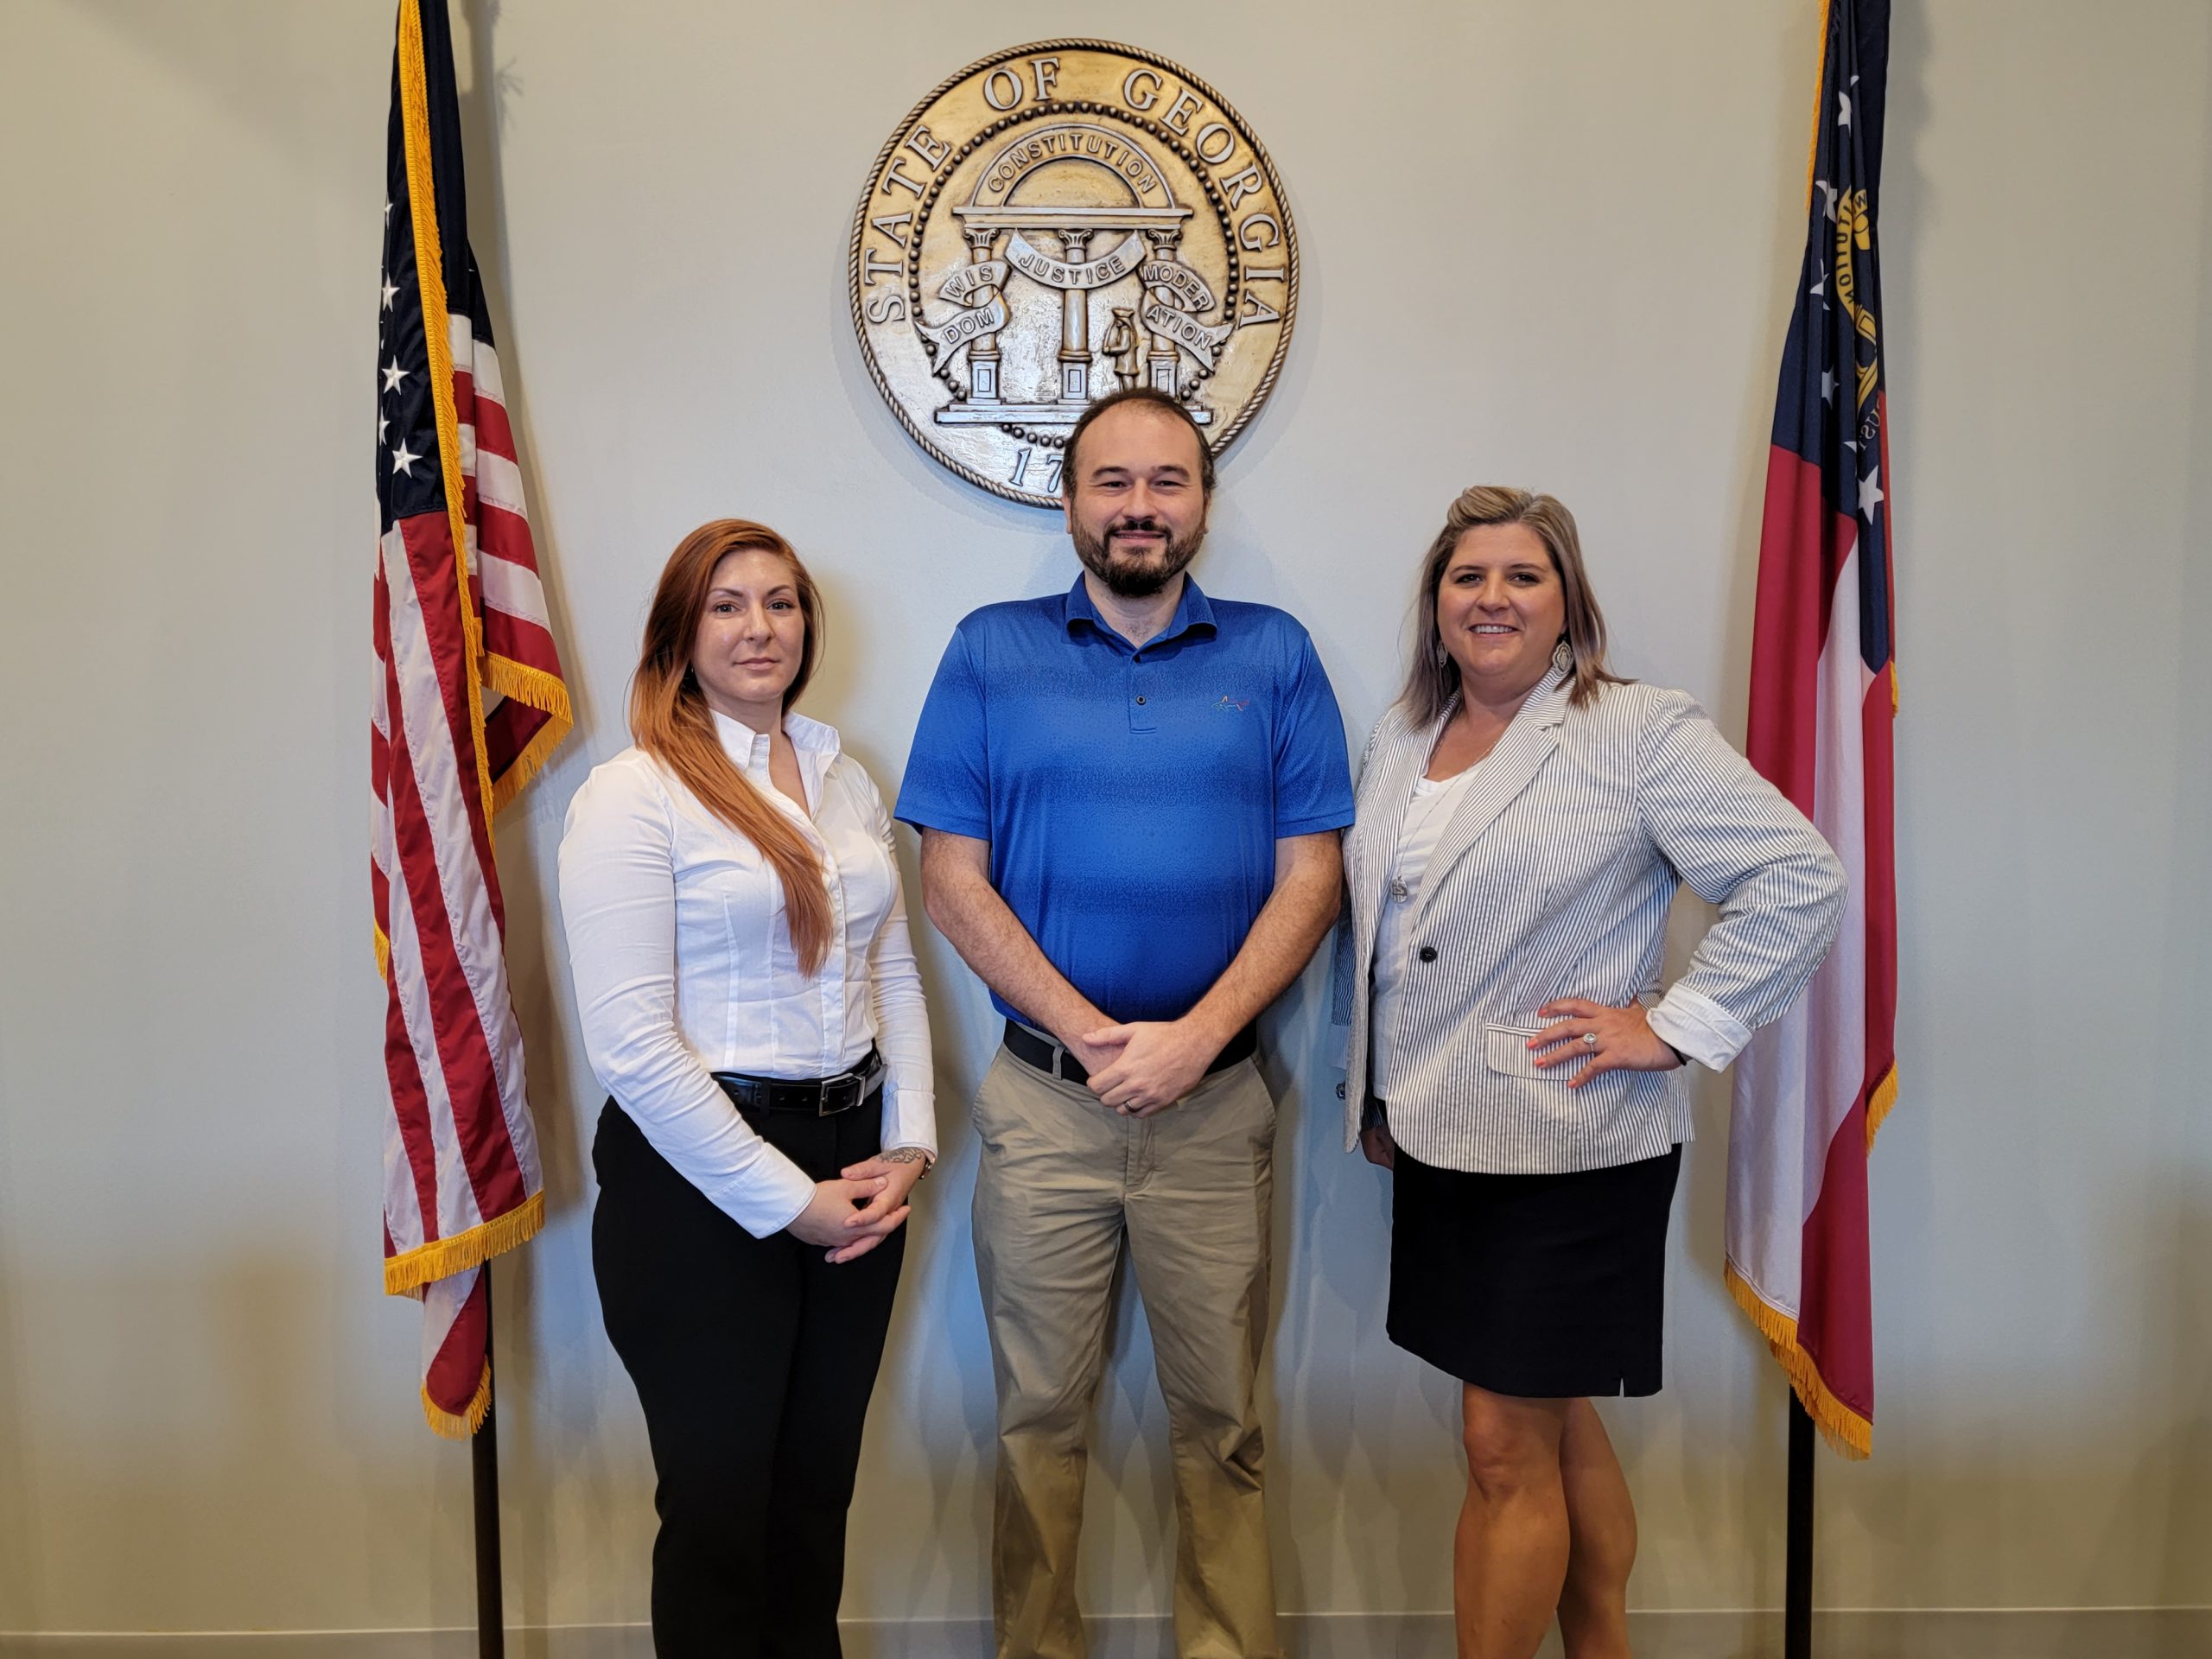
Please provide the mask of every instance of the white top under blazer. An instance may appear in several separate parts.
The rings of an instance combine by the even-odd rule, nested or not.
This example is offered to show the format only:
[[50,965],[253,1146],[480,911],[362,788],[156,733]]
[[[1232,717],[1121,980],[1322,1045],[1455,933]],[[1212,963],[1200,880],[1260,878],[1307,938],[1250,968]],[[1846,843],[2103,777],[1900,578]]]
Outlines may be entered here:
[[[1791,1003],[1827,955],[1843,915],[1846,872],[1815,829],[1736,751],[1685,693],[1638,684],[1602,685],[1584,706],[1568,704],[1567,669],[1555,666],[1532,691],[1491,752],[1474,768],[1407,905],[1384,1099],[1392,1139],[1425,1163],[1473,1173],[1565,1173],[1659,1156],[1692,1135],[1684,1071],[1609,1071],[1572,1090],[1573,1061],[1539,1070],[1525,1045],[1546,1023],[1535,1010],[1566,996],[1618,1006],[1645,1001],[1652,1030],[1686,1055],[1717,1071]],[[1344,1093],[1346,1149],[1356,1145],[1368,1081],[1376,948],[1408,804],[1452,710],[1416,729],[1395,706],[1376,726],[1360,764],[1355,823],[1344,840],[1350,912],[1338,931],[1337,1019],[1350,1027]],[[1682,976],[1657,996],[1669,906],[1682,882],[1720,909]]]
[[1472,766],[1447,779],[1432,781],[1420,775],[1414,779],[1385,882],[1371,963],[1373,976],[1370,1037],[1370,1078],[1374,1093],[1388,1097],[1384,1084],[1393,1071],[1401,1002],[1414,962],[1412,938],[1414,903],[1428,865],[1462,796],[1473,780],[1477,768]]
[[712,717],[726,751],[756,788],[802,831],[821,862],[834,920],[829,951],[816,975],[801,974],[789,934],[782,884],[753,842],[728,826],[650,755],[633,747],[596,767],[572,799],[558,858],[561,900],[584,1045],[594,1073],[665,1160],[750,1233],[763,1237],[785,1228],[812,1197],[815,1182],[747,1123],[710,1074],[720,1071],[800,1080],[848,1071],[879,1045],[887,1065],[881,1101],[881,1145],[936,1150],[931,1051],[924,995],[909,938],[888,816],[873,779],[842,749],[835,728],[796,715],[785,715],[808,804],[803,812],[770,782],[767,736],[718,713]]

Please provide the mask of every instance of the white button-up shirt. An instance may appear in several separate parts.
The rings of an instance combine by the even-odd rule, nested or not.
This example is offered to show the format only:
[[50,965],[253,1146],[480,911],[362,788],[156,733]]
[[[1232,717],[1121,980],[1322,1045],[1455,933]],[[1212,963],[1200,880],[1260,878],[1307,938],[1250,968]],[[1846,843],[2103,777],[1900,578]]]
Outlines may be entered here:
[[842,750],[836,729],[796,715],[785,715],[808,804],[804,812],[771,784],[768,736],[716,713],[717,735],[753,786],[799,828],[820,861],[834,918],[829,951],[814,976],[798,970],[779,879],[753,842],[712,813],[671,772],[634,747],[597,766],[571,801],[558,860],[561,902],[585,1046],[594,1073],[664,1158],[750,1233],[763,1237],[787,1227],[811,1198],[815,1182],[746,1122],[710,1074],[721,1071],[798,1080],[833,1076],[857,1065],[874,1043],[887,1059],[880,1144],[935,1151],[931,1050],[924,998],[906,920],[889,817],[872,779]]

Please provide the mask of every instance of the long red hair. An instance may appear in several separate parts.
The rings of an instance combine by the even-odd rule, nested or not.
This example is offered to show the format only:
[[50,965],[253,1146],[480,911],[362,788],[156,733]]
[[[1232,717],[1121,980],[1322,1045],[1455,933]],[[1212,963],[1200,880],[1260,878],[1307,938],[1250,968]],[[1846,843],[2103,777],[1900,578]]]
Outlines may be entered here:
[[816,973],[828,952],[834,920],[818,859],[802,835],[731,760],[716,734],[711,711],[691,670],[691,659],[715,568],[730,552],[759,549],[789,563],[804,626],[800,666],[782,702],[787,710],[806,688],[818,660],[823,627],[818,589],[791,545],[773,530],[753,521],[729,518],[709,522],[688,535],[672,553],[660,577],[647,615],[639,662],[632,683],[629,719],[634,742],[675,774],[707,808],[754,844],[781,881],[791,939],[802,972]]

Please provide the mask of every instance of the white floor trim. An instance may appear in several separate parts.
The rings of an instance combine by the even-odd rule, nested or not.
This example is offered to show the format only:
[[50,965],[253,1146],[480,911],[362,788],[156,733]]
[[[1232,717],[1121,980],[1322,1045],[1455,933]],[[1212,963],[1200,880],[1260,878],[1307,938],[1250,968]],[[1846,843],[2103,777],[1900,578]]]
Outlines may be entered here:
[[[2212,1653],[2212,1608],[2116,1609],[1827,1611],[1815,1616],[1816,1659],[2204,1659]],[[474,1629],[371,1631],[107,1632],[0,1633],[0,1659],[475,1659]],[[1282,1624],[1289,1659],[1452,1659],[1448,1614],[1285,1615]],[[1781,1649],[1781,1620],[1776,1611],[1632,1612],[1632,1641],[1637,1659],[1768,1659]],[[987,1620],[849,1621],[844,1629],[846,1659],[989,1659],[992,1645]],[[643,1624],[512,1629],[506,1645],[511,1659],[653,1659],[649,1633]],[[1105,1618],[1089,1620],[1093,1659],[1166,1659],[1173,1653],[1171,1630],[1164,1618]],[[1544,1659],[1557,1659],[1556,1637],[1543,1649]]]

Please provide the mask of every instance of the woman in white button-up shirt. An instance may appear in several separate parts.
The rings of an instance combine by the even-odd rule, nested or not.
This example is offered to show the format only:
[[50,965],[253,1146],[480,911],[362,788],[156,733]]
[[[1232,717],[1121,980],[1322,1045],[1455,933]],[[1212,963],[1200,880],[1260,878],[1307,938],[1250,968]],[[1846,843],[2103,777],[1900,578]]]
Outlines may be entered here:
[[[1340,934],[1340,1013],[1350,1023],[1346,1137],[1395,1173],[1389,1332],[1395,1342],[1459,1379],[1470,1484],[1453,1545],[1459,1654],[1528,1659],[1556,1613],[1569,1659],[1626,1654],[1625,1593],[1637,1536],[1628,1488],[1589,1395],[1652,1394],[1660,1385],[1665,1231],[1690,1112],[1681,1066],[1726,1067],[1757,1027],[1779,1016],[1826,957],[1844,905],[1843,869],[1813,826],[1735,751],[1683,693],[1622,682],[1605,669],[1605,626],[1586,580],[1573,518],[1555,499],[1480,487],[1457,499],[1421,569],[1416,652],[1403,697],[1377,724],[1361,766],[1355,826],[1345,840],[1350,917]],[[1681,977],[1659,995],[1668,910],[1685,882],[1720,911]]]
[[835,1656],[845,1529],[864,1418],[895,1294],[910,1192],[935,1155],[931,1045],[886,810],[874,785],[829,727],[789,712],[817,662],[823,622],[815,584],[786,543],[766,527],[734,518],[703,525],[676,549],[655,592],[630,705],[635,746],[596,768],[572,801],[559,860],[562,903],[585,1046],[608,1100],[593,1149],[601,1189],[594,1219],[594,1263],[608,1335],[639,1390],[659,1480],[652,1618],[659,1656]]

